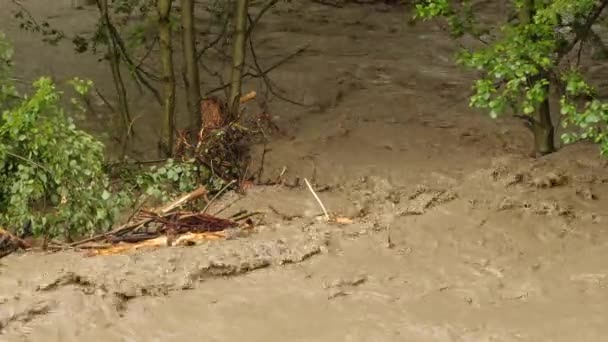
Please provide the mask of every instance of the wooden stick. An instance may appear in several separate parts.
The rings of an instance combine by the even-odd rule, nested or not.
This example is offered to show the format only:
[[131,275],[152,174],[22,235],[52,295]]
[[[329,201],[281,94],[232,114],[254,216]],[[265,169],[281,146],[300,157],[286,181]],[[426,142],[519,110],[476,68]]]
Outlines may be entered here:
[[287,166],[284,166],[277,179],[277,184],[282,184],[282,179],[284,175],[287,170]]
[[163,207],[162,206],[158,212],[160,214],[165,214],[172,211],[186,203],[190,202],[207,194],[208,190],[202,186],[189,193],[184,195],[173,202],[169,203]]
[[252,212],[250,213],[246,213],[239,216],[233,217],[232,220],[237,222],[240,221],[244,220],[253,216],[259,215],[263,215],[263,213],[261,212]]
[[150,195],[149,195],[144,198],[144,199],[133,211],[129,217],[126,222],[130,222],[142,209],[145,204],[150,197]]
[[256,98],[257,94],[255,91],[252,91],[240,97],[240,103],[242,104],[251,100],[255,98]]
[[325,216],[328,221],[330,220],[330,217],[324,205],[314,190],[309,182],[305,177],[304,179],[310,191],[320,206],[323,211]]

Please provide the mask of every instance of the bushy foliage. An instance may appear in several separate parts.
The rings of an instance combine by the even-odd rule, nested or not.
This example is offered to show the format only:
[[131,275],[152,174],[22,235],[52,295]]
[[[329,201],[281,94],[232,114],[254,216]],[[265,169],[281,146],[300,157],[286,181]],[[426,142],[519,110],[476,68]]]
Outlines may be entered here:
[[25,96],[15,104],[4,110],[0,122],[0,225],[11,227],[19,227],[30,219],[35,233],[48,236],[73,236],[105,229],[110,226],[116,213],[113,197],[108,189],[108,179],[104,172],[104,146],[92,136],[78,129],[60,106],[61,93],[49,78],[43,77],[35,82],[32,96]]
[[4,110],[7,107],[17,98],[17,93],[14,85],[10,78],[11,64],[14,51],[2,32],[0,32],[0,111]]
[[[602,154],[608,155],[608,137],[605,132],[608,121],[608,105],[594,98],[581,105],[575,101],[583,96],[592,99],[596,92],[584,79],[580,72],[576,61],[570,62],[565,57],[577,46],[590,37],[591,25],[597,21],[608,1],[584,0],[558,0],[554,1],[533,1],[532,16],[529,23],[524,24],[511,20],[495,31],[495,39],[482,48],[471,51],[467,50],[461,52],[457,61],[470,68],[479,70],[484,74],[474,85],[474,94],[470,100],[471,106],[489,110],[490,116],[495,117],[510,107],[517,113],[529,115],[549,96],[547,85],[551,84],[561,91],[560,111],[563,126],[572,125],[581,130],[577,133],[562,134],[562,139],[567,143],[582,139],[590,139],[600,144]],[[416,5],[416,17],[423,20],[440,17],[446,18],[455,37],[470,34],[479,36],[480,32],[487,32],[475,24],[469,1],[423,0]],[[511,3],[515,11],[520,11],[524,5],[524,0],[513,0]]]
[[166,202],[176,193],[184,193],[192,191],[203,184],[211,191],[219,189],[222,184],[220,179],[212,177],[207,168],[198,163],[194,160],[178,161],[169,158],[167,161],[159,165],[146,168],[131,168],[124,166],[119,170],[122,190],[130,198],[144,197],[150,199],[154,199]]
[[[34,82],[31,95],[19,95],[11,79],[12,47],[0,32],[0,136],[0,226],[19,232],[22,226],[29,221],[35,235],[50,237],[70,238],[107,230],[112,226],[121,212],[141,202],[141,197],[165,201],[174,195],[190,191],[203,184],[211,191],[218,189],[223,185],[220,179],[212,176],[208,169],[194,160],[176,161],[171,159],[159,165],[148,168],[118,164],[118,173],[112,174],[104,159],[104,145],[91,135],[77,128],[71,117],[82,115],[85,109],[76,98],[69,99],[72,105],[69,113],[61,106],[63,94],[49,78],[43,77]],[[69,82],[80,96],[84,97],[93,85],[91,81],[75,78]]]

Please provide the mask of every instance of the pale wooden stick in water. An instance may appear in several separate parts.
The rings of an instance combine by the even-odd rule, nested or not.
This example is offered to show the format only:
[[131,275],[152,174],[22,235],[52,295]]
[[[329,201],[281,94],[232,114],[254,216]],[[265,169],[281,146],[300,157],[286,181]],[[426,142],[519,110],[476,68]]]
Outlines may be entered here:
[[240,102],[242,104],[249,101],[253,99],[257,96],[257,93],[254,91],[252,91],[248,93],[242,96],[241,95]]
[[386,228],[387,234],[387,240],[386,247],[390,249],[394,247],[394,243],[392,242],[391,235],[391,227],[392,223],[389,223]]
[[320,206],[323,211],[325,216],[328,221],[330,220],[330,217],[324,205],[314,190],[309,182],[305,177],[304,179],[310,191]]

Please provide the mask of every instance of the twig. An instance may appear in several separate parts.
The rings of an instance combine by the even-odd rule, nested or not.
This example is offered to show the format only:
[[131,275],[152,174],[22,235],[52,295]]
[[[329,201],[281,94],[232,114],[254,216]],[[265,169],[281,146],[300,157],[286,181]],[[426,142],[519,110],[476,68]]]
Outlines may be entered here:
[[226,190],[234,183],[236,182],[236,180],[232,180],[227,184],[219,191],[214,196],[206,205],[201,212],[201,213],[205,213],[206,211],[215,200]]
[[244,209],[242,210],[241,210],[236,213],[229,216],[228,219],[234,220],[234,218],[242,216],[248,213],[248,211]]
[[387,236],[386,247],[390,249],[394,247],[394,243],[392,242],[391,235],[391,223],[389,223],[386,228],[387,234]]
[[149,195],[147,195],[140,204],[138,204],[129,217],[126,221],[126,222],[130,222],[135,216],[142,208],[151,196]]
[[[130,121],[128,125],[127,132],[134,132],[133,129],[133,128],[135,121],[144,116],[143,115],[142,113],[131,120]],[[124,153],[123,154],[124,156]]]
[[295,50],[295,51],[288,55],[283,58],[273,65],[266,69],[262,70],[258,70],[258,74],[253,74],[253,77],[262,77],[266,75],[272,71],[280,66],[281,66],[304,52],[310,47],[310,43],[308,43]]
[[53,174],[48,169],[32,160],[11,152],[7,151],[5,151],[6,154],[10,156],[14,157],[31,164],[37,167],[46,172],[50,175]]
[[258,182],[261,182],[264,169],[265,159],[266,153],[270,150],[268,149],[267,148],[267,142],[265,139],[264,141],[262,153],[260,160],[260,166],[258,170],[257,177]]
[[249,168],[251,164],[251,159],[247,164],[247,165],[239,180],[239,186],[238,184],[239,191],[244,191],[245,180],[249,171]]
[[240,104],[243,104],[256,98],[257,94],[255,91],[250,91],[250,92],[241,96],[239,100]]
[[305,181],[308,187],[308,188],[315,198],[323,211],[325,216],[328,221],[330,220],[330,217],[324,205],[312,187],[309,181],[305,178],[304,179]]
[[107,249],[112,247],[114,245],[110,244],[84,244],[86,245],[82,245],[78,246],[78,249],[96,249],[94,250],[103,249]]
[[280,184],[281,184],[283,179],[282,178],[287,170],[287,166],[284,166],[277,179],[277,183]]
[[151,53],[158,42],[158,37],[155,37],[155,38],[148,48],[144,55],[142,57],[135,66],[137,68],[142,67],[142,66],[145,61],[151,54]]
[[189,193],[182,196],[176,200],[160,208],[157,212],[160,214],[165,214],[170,212],[186,203],[198,198],[206,195],[208,191],[204,186],[202,186]]
[[[217,71],[209,69],[204,63],[200,63],[201,68],[210,75],[214,77],[218,80],[220,85],[221,84],[225,86],[218,88],[206,93],[205,96],[211,95],[210,94],[220,90],[224,90],[228,88],[229,84],[230,83],[225,83],[223,75]],[[218,69],[223,70],[223,69],[218,68]]]
[[[18,7],[20,12],[25,15],[20,18],[23,19],[27,22],[21,24],[21,27],[28,31],[32,30],[37,33],[42,33],[43,37],[42,39],[44,42],[46,38],[43,36],[49,34],[55,37],[49,41],[56,44],[60,40],[65,38],[65,32],[50,27],[48,22],[44,22],[40,23],[36,20],[33,14],[25,7],[20,0],[10,0],[14,5]],[[15,17],[20,13],[18,12]]]
[[37,22],[35,18],[27,8],[18,0],[12,0],[11,2],[18,7],[22,11],[26,14],[28,18],[37,29],[40,30],[42,26]]
[[138,161],[134,161],[133,164],[143,165],[148,164],[154,164],[163,163],[167,161],[169,159],[165,158],[161,158],[163,159],[150,160]]
[[229,20],[226,20],[226,21],[223,27],[222,26],[222,31],[218,34],[216,38],[210,42],[199,51],[197,55],[197,61],[199,61],[206,51],[218,44],[225,35],[227,31]]
[[259,215],[263,215],[263,213],[261,212],[252,212],[250,213],[245,213],[241,215],[231,218],[231,220],[236,221],[234,222],[242,221],[251,217]]
[[608,4],[608,0],[603,0],[598,4],[597,4],[594,10],[590,12],[588,17],[585,22],[584,26],[577,30],[575,37],[569,44],[565,46],[562,50],[558,51],[558,55],[556,65],[559,65],[560,61],[574,48],[579,41],[584,41],[587,37],[592,29],[592,27]]
[[164,159],[146,160],[142,161],[136,160],[129,162],[120,161],[118,162],[114,162],[106,164],[109,167],[113,167],[119,165],[141,165],[154,164],[163,163],[167,161],[168,159],[166,158],[162,158]]
[[275,5],[280,0],[269,0],[259,12],[253,20],[252,21],[250,17],[250,24],[249,28],[247,32],[247,36],[249,39],[254,29],[257,25],[261,19],[263,15]]
[[300,218],[303,216],[299,215],[288,215],[283,213],[278,210],[273,206],[272,205],[268,205],[269,209],[274,213],[279,216],[281,216],[282,219],[286,221],[290,221],[296,218]]
[[238,197],[214,213],[213,216],[216,216],[233,206],[236,203],[242,200],[245,197]]
[[96,93],[105,105],[109,108],[112,113],[116,113],[116,111],[112,105],[109,102],[103,95],[97,87],[94,88],[94,89]]

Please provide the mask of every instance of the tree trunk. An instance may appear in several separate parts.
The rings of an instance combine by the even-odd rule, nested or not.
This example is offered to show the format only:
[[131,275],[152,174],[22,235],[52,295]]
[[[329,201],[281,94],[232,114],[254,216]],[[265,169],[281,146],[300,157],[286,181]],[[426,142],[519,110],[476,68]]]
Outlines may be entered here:
[[[534,154],[539,155],[545,155],[555,151],[554,135],[555,129],[552,121],[549,101],[550,93],[550,85],[544,86],[546,95],[545,99],[540,104],[533,114],[532,123],[532,129],[534,136]],[[523,25],[527,25],[531,23],[535,12],[535,0],[524,0],[519,14],[520,24]],[[541,72],[540,76],[529,78],[529,84],[531,85],[547,77],[547,72]],[[548,77],[547,80],[551,81]]]
[[120,119],[115,122],[114,127],[119,131],[119,139],[122,149],[121,159],[125,157],[128,141],[131,133],[130,128],[131,123],[128,100],[126,88],[123,81],[120,68],[120,59],[119,52],[112,34],[111,23],[108,8],[108,0],[97,0],[97,5],[100,12],[102,22],[107,39],[108,52],[108,56],[115,88],[118,97],[120,113],[113,113],[120,115]]
[[530,24],[531,21],[534,13],[534,0],[523,0],[522,2],[522,6],[520,10],[519,15],[520,24],[522,25],[526,25]]
[[192,130],[193,137],[201,129],[202,123],[200,105],[201,94],[199,76],[199,70],[197,62],[196,41],[196,33],[194,25],[194,0],[181,0],[181,11],[182,39],[185,69],[185,73],[184,77],[186,90],[189,117],[188,124],[188,128]]
[[170,20],[170,15],[172,4],[172,0],[157,0],[159,38],[162,69],[163,99],[163,107],[161,125],[161,134],[159,146],[159,154],[162,156],[171,157],[174,143],[174,130],[175,120],[174,116],[175,108],[175,79],[173,62]]
[[534,119],[532,128],[533,128],[535,147],[535,152],[536,156],[549,154],[555,152],[554,135],[555,129],[552,121],[549,101],[550,87],[548,84],[545,89],[547,95],[544,101],[539,106],[536,111],[536,116]]
[[229,100],[229,114],[232,120],[238,116],[241,92],[242,76],[245,60],[247,32],[247,20],[248,0],[237,0],[234,16],[234,29],[235,33],[233,45],[233,56],[230,93]]

